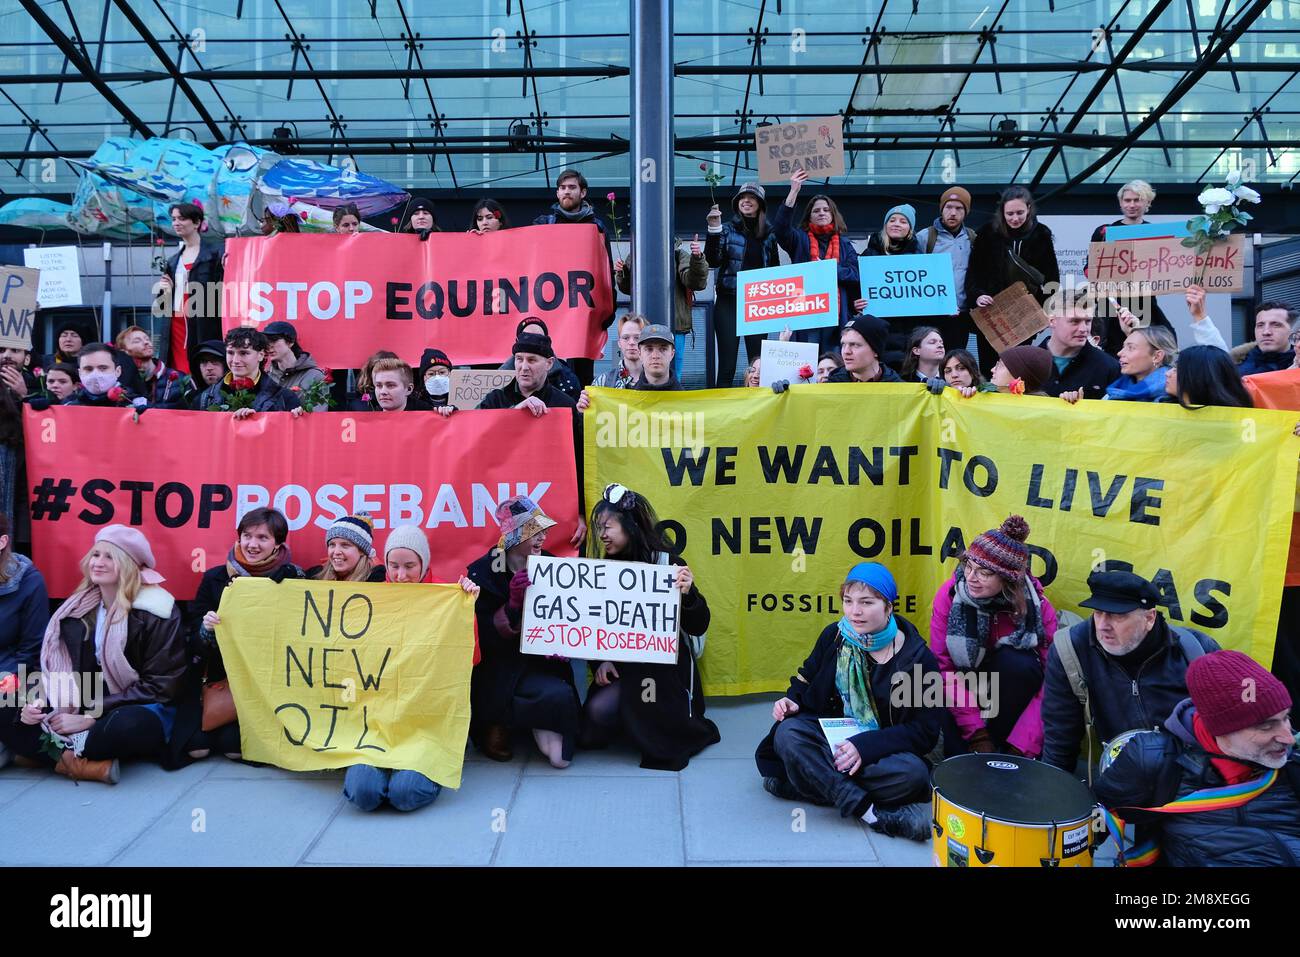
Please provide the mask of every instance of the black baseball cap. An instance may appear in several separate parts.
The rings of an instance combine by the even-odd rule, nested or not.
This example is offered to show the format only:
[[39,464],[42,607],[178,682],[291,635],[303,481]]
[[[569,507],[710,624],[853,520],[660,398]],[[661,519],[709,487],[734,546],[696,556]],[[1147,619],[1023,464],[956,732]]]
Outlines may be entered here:
[[276,338],[282,338],[292,343],[297,343],[297,335],[295,327],[288,322],[276,320],[270,323],[262,329],[263,334],[269,339]]
[[1088,598],[1080,602],[1080,606],[1108,613],[1122,614],[1140,609],[1149,610],[1156,607],[1159,597],[1158,590],[1151,582],[1134,573],[1126,571],[1093,571],[1087,581],[1091,594]]
[[674,339],[673,334],[665,324],[651,324],[644,327],[639,340],[641,344],[653,341],[663,342],[670,345],[674,345]]
[[219,359],[224,362],[226,355],[225,345],[223,340],[206,340],[199,345],[196,351],[199,356],[209,355]]

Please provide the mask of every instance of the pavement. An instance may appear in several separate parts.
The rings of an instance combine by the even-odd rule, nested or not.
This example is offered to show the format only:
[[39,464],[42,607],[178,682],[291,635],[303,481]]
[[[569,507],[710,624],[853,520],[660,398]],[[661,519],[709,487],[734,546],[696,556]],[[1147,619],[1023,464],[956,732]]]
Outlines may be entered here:
[[468,750],[461,789],[443,791],[432,806],[406,814],[386,808],[366,814],[342,798],[342,771],[301,773],[248,765],[215,756],[170,773],[150,764],[124,764],[118,786],[73,782],[46,770],[0,769],[0,865],[171,866],[469,865],[474,866],[758,866],[767,865],[930,866],[931,845],[882,836],[831,809],[776,799],[764,791],[752,755],[770,725],[773,694],[710,700],[707,712],[721,730],[722,741],[699,754],[681,773],[641,770],[637,753],[625,747],[579,752],[569,768],[556,771],[523,737],[516,742],[514,762],[501,764]]

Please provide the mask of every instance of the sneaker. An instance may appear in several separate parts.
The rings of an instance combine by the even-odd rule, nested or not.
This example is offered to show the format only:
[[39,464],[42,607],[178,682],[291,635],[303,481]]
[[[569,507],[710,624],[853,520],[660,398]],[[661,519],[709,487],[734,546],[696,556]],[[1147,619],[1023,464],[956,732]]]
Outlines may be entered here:
[[873,830],[891,837],[901,837],[921,842],[929,840],[932,832],[932,809],[930,803],[913,803],[890,809],[875,808],[876,821],[868,825]]
[[763,778],[763,786],[766,791],[776,797],[784,800],[797,801],[804,800],[803,795],[786,779],[773,776]]

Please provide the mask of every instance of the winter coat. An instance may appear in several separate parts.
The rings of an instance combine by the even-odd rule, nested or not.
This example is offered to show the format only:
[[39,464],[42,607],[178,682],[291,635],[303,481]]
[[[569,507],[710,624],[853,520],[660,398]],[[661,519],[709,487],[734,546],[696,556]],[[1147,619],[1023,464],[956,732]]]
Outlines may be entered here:
[[1046,301],[1047,295],[1012,265],[1008,251],[1014,251],[1028,264],[1043,274],[1043,285],[1061,282],[1051,230],[1039,221],[1023,235],[1018,237],[1007,237],[996,231],[991,223],[986,224],[977,232],[966,280],[966,297],[968,306],[974,308],[980,295],[995,296],[1018,281],[1024,281],[1027,289],[1041,303]]
[[[1100,399],[1105,394],[1106,388],[1120,377],[1119,363],[1115,358],[1086,341],[1080,352],[1070,359],[1063,372],[1058,372],[1054,360],[1051,376],[1043,386],[1044,393],[1052,397],[1058,397],[1062,392],[1081,391],[1081,398]],[[1047,340],[1040,346],[1047,350]]]
[[1186,813],[1143,812],[1129,809],[1161,806],[1195,791],[1227,784],[1195,736],[1192,723],[1195,710],[1190,698],[1179,702],[1161,730],[1145,732],[1132,738],[1093,786],[1098,800],[1126,821],[1144,825],[1144,835],[1154,832],[1164,863],[1177,867],[1229,866],[1233,867],[1300,866],[1300,758],[1294,748],[1273,785],[1241,807]]
[[[306,390],[316,383],[325,381],[325,375],[309,352],[302,352],[289,367],[282,370],[272,361],[266,373],[280,387],[291,391],[295,389]],[[328,411],[328,403],[323,403],[315,406],[311,411]]]
[[[952,576],[940,587],[934,598],[930,634],[930,645],[945,679],[945,689],[950,676],[957,676],[961,671],[954,662],[947,645],[947,632],[949,616],[953,604],[956,578]],[[1041,707],[1043,691],[1041,685],[1038,692],[1016,721],[1006,741],[1027,756],[1035,757],[1041,753],[1043,738]],[[1041,583],[1031,576],[1032,583],[1039,596],[1041,618],[1046,639],[1034,649],[1045,670],[1052,639],[1058,627],[1056,611],[1045,596]],[[964,740],[968,738],[985,725],[978,703],[958,702],[948,707]],[[997,640],[1014,632],[1016,623],[1009,611],[999,611],[993,616],[986,651],[996,648]],[[963,685],[959,680],[952,685],[955,694],[960,695]]]
[[[1185,675],[1188,663],[1179,642],[1178,632],[1189,634],[1207,653],[1219,650],[1217,642],[1198,630],[1168,625],[1162,613],[1158,613],[1153,631],[1157,632],[1157,650],[1139,666],[1135,678],[1098,644],[1092,617],[1073,626],[1067,635],[1078,657],[1099,742],[1107,742],[1127,730],[1158,728],[1187,694]],[[1042,759],[1047,764],[1073,772],[1078,759],[1080,745],[1087,731],[1084,710],[1069,682],[1057,650],[1048,655],[1042,700],[1042,713],[1044,736]]]
[[1248,353],[1246,357],[1238,366],[1238,374],[1242,376],[1282,370],[1290,368],[1294,362],[1295,354],[1293,350],[1288,350],[1284,352],[1264,352],[1256,345]]
[[193,378],[156,361],[157,370],[151,378],[143,379],[144,395],[148,400],[150,408],[167,409],[188,409],[197,391]]
[[[901,707],[895,706],[894,684],[906,684],[909,698],[928,683],[938,679],[939,664],[914,625],[896,613],[895,619],[905,640],[898,652],[885,664],[870,663],[870,685],[880,727],[876,730],[860,733],[849,738],[861,757],[864,768],[894,753],[911,753],[924,758],[936,745],[944,719],[944,708],[926,706],[924,696]],[[792,678],[785,695],[799,706],[799,714],[820,718],[844,717],[843,702],[836,688],[836,674],[841,638],[836,621],[823,629],[811,653]],[[775,723],[756,751],[757,768],[763,777],[786,777],[784,767],[774,748]],[[920,669],[921,688],[917,690],[917,665]],[[925,678],[933,671],[935,678]]]
[[[123,387],[123,395],[117,400],[108,399],[108,393],[101,395],[93,395],[85,390],[83,386],[78,386],[74,392],[61,404],[65,405],[108,408],[130,408],[135,407],[135,400],[142,397],[131,390]],[[146,398],[144,404],[145,408],[148,404]]]
[[668,380],[664,383],[659,385],[654,385],[647,380],[643,372],[642,376],[632,385],[629,388],[635,391],[658,391],[662,392],[671,391],[683,391],[683,387],[676,377],[676,376],[670,368]]
[[[839,236],[839,251],[837,269],[840,315],[838,326],[846,324],[853,314],[853,302],[861,296],[857,251],[847,234]],[[789,255],[793,263],[804,263],[812,260],[810,235],[806,230],[798,228],[794,223],[794,210],[782,202],[771,214],[770,227],[779,244]],[[821,238],[821,250],[825,251],[831,237]]]
[[[973,244],[974,230],[967,226],[963,225],[956,236],[949,231],[940,218],[936,218],[931,226],[923,228],[916,233],[917,253],[948,254],[952,261],[955,292],[958,312],[965,311],[968,305],[965,290],[966,280]],[[933,249],[929,247],[931,236],[934,237]]]
[[602,317],[602,328],[608,328],[613,322],[617,296],[614,293],[614,279],[613,256],[609,241],[609,236],[605,224],[596,214],[594,209],[585,200],[576,215],[565,214],[558,203],[552,204],[551,212],[540,215],[534,220],[534,225],[579,224],[590,224],[596,226],[602,237],[607,255],[609,284],[611,295],[611,310],[607,317]]
[[[875,381],[883,383],[904,381],[894,369],[884,364],[882,357],[878,357],[878,363],[881,370],[881,377]],[[859,380],[853,379],[851,374],[846,368],[841,366],[832,371],[827,380],[828,383],[855,383]]]
[[[260,378],[255,389],[252,407],[255,412],[279,412],[290,411],[299,407],[296,395],[290,391],[282,388],[274,382],[270,375],[264,373]],[[218,408],[229,400],[231,393],[222,391],[226,388],[224,380],[220,380],[200,393],[195,406],[195,410],[206,411],[213,407]]]
[[[676,334],[690,332],[693,327],[693,313],[694,293],[707,288],[708,264],[703,253],[698,256],[691,256],[688,244],[678,241],[674,246],[675,271],[673,329]],[[622,273],[616,274],[617,286],[620,291],[630,296],[632,292],[632,261],[627,260]]]
[[46,586],[42,574],[26,556],[14,552],[10,557],[7,581],[0,585],[0,674],[17,672],[20,666],[24,666],[31,672],[39,671],[39,657],[44,634],[49,618],[49,601]]
[[780,265],[780,255],[776,237],[769,219],[767,235],[760,241],[745,234],[743,218],[738,215],[722,225],[720,232],[709,232],[706,237],[704,254],[707,265],[718,270],[715,282],[716,294],[736,296],[736,274],[745,269],[747,247],[751,244],[758,244],[760,249],[753,253],[758,262],[757,268],[767,268]]

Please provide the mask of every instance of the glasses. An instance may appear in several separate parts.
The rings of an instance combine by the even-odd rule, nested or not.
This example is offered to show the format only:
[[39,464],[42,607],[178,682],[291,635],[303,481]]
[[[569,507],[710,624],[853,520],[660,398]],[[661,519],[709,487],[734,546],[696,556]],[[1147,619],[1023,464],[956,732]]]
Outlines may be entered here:
[[985,582],[994,580],[998,574],[974,563],[967,563],[965,567],[965,575],[970,578]]

